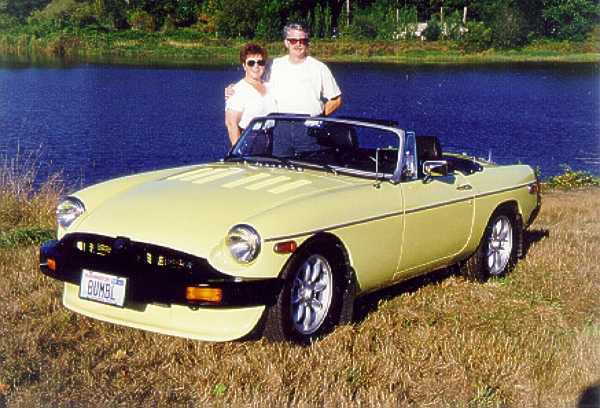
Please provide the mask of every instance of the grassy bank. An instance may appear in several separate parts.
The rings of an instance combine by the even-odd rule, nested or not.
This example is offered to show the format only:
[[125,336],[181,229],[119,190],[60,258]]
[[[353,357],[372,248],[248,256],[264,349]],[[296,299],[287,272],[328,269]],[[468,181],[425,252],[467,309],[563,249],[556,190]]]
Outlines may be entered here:
[[[145,33],[137,31],[102,32],[87,30],[49,33],[42,36],[26,31],[0,32],[0,54],[15,56],[44,56],[68,58],[91,61],[141,63],[204,64],[237,63],[239,49],[245,41],[209,38],[199,33],[183,30],[171,33]],[[457,41],[375,41],[315,40],[312,44],[312,53],[327,61],[352,62],[385,62],[411,64],[418,63],[481,63],[514,62],[600,62],[600,30],[596,30],[585,42],[566,42],[538,41],[518,50],[502,50],[468,51]],[[273,56],[284,52],[281,42],[265,44]]]
[[[38,273],[36,244],[45,236],[34,236],[30,241],[14,239],[0,249],[0,406],[143,406],[191,405],[196,406],[409,406],[574,406],[585,388],[600,380],[600,266],[596,260],[600,249],[600,191],[599,187],[567,191],[554,190],[544,193],[542,213],[527,235],[527,254],[510,276],[483,284],[473,284],[442,271],[430,279],[412,281],[360,300],[353,325],[344,326],[310,347],[254,341],[213,344],[159,335],[99,322],[70,312],[61,305],[61,284]],[[32,191],[32,166],[20,161],[6,161],[0,167],[0,229],[6,238],[18,235],[17,231],[53,228],[53,209],[62,190],[61,183],[53,178],[37,192]]]

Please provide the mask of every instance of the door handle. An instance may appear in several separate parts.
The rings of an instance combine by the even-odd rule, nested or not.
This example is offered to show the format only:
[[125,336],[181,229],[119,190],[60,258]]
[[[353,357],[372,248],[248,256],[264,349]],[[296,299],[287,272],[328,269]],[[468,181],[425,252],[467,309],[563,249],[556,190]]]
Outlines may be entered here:
[[460,191],[472,190],[472,186],[469,184],[464,184],[457,186],[457,188],[456,189]]

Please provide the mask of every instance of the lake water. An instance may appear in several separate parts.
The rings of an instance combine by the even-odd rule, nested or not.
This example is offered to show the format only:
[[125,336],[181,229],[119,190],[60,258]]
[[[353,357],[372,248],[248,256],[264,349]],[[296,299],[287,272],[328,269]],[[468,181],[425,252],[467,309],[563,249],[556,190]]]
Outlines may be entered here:
[[[226,151],[226,133],[223,122],[223,87],[241,78],[242,72],[237,66],[180,68],[140,67],[107,65],[35,66],[9,64],[0,62],[0,158],[9,158],[37,151],[41,177],[61,171],[69,184],[86,185],[117,176],[141,171],[219,159]],[[600,175],[600,68],[593,64],[543,64],[440,66],[406,66],[359,64],[329,64],[342,89],[344,104],[338,115],[396,119],[401,127],[423,135],[438,135],[445,149],[472,153],[502,163],[522,162],[540,168],[544,177],[561,173],[563,164]]]

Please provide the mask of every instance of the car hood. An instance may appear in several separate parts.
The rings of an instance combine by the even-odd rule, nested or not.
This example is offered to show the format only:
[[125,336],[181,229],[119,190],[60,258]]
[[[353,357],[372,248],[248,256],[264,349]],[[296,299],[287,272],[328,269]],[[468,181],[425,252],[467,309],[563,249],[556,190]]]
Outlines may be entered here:
[[[287,203],[308,200],[313,196],[336,190],[356,187],[356,183],[365,184],[364,180],[317,171],[296,169],[260,167],[243,164],[218,163],[196,167],[165,176],[163,171],[157,178],[142,182],[108,198],[101,204],[89,210],[68,232],[84,232],[112,236],[124,236],[136,241],[153,243],[206,257],[210,249],[221,243],[229,229],[235,224],[246,223],[253,225],[258,216]],[[110,191],[110,182],[100,187]],[[93,192],[95,197],[103,195],[101,190]],[[77,195],[86,203],[86,194]],[[285,225],[281,225],[281,232],[285,234]]]

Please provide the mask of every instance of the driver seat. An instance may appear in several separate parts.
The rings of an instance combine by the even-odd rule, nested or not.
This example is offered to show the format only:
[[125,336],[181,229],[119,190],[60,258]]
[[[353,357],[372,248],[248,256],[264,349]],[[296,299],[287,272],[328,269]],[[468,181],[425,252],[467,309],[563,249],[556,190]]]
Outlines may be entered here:
[[322,146],[335,148],[339,152],[356,150],[358,144],[356,132],[353,126],[346,124],[340,123],[328,122],[323,128],[318,136],[318,143]]
[[419,178],[423,176],[423,164],[425,161],[438,160],[443,160],[442,149],[439,140],[436,136],[416,136],[416,145],[418,165],[418,174]]

